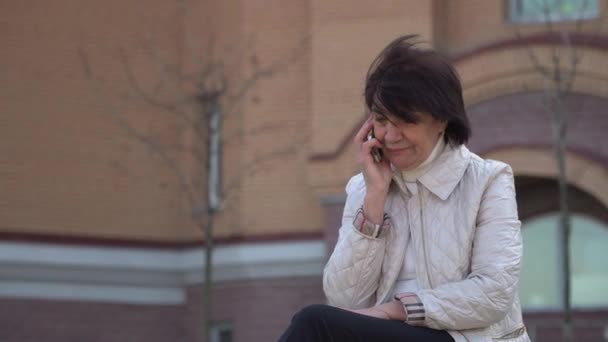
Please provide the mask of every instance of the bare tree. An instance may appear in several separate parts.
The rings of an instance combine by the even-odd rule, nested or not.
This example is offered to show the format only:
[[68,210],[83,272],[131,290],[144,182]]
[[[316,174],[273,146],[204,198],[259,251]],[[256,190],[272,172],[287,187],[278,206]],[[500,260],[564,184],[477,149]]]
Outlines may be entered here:
[[[141,48],[157,70],[153,81],[141,81],[136,71],[128,48],[118,47],[117,52],[130,89],[140,101],[169,115],[169,119],[179,127],[177,136],[169,139],[163,138],[163,132],[151,132],[140,129],[125,118],[124,112],[112,104],[116,99],[129,100],[129,96],[116,96],[103,102],[110,106],[108,111],[129,137],[139,142],[160,158],[178,182],[180,191],[190,207],[190,218],[201,230],[205,243],[203,302],[203,334],[205,342],[210,340],[212,310],[213,258],[213,245],[214,225],[219,213],[224,210],[240,187],[241,177],[245,174],[250,177],[266,168],[271,161],[294,154],[309,139],[305,135],[288,145],[257,155],[230,179],[223,179],[222,158],[226,153],[223,148],[226,141],[242,141],[244,136],[255,136],[281,128],[281,124],[264,125],[251,131],[236,130],[231,137],[224,136],[224,123],[226,119],[240,114],[239,106],[260,80],[270,78],[283,71],[301,55],[302,51],[298,48],[287,58],[280,62],[271,63],[266,67],[261,66],[256,55],[248,52],[249,47],[228,47],[218,53],[216,43],[210,38],[201,45],[188,31],[186,25],[188,10],[185,0],[177,0],[179,11],[180,38],[176,42],[176,58],[171,59],[159,47],[152,30],[147,30],[145,36],[140,39]],[[103,88],[103,80],[94,72],[88,52],[80,48],[81,61],[86,75],[96,87]],[[249,72],[246,76],[231,73],[232,67],[248,59]],[[183,162],[185,158],[194,162],[194,166]],[[303,39],[300,45],[304,47],[308,39]]]
[[[573,39],[580,38],[586,13],[589,7],[589,0],[581,0],[573,25],[575,30],[567,30],[554,24],[555,18],[552,6],[558,3],[547,0],[536,0],[536,6],[543,14],[543,23],[551,41],[549,61],[544,61],[532,48],[527,48],[526,51],[535,71],[543,77],[543,107],[549,115],[551,119],[553,147],[558,175],[559,204],[560,212],[560,252],[562,271],[562,299],[564,308],[563,340],[567,342],[572,341],[573,331],[571,301],[571,262],[570,247],[571,227],[570,214],[568,204],[568,182],[566,171],[567,126],[569,113],[565,101],[572,92],[573,85],[576,78],[583,55],[582,47],[589,43],[590,37],[573,44]],[[603,21],[601,17],[594,31],[601,32]],[[516,29],[516,36],[521,39],[522,35],[519,29]]]

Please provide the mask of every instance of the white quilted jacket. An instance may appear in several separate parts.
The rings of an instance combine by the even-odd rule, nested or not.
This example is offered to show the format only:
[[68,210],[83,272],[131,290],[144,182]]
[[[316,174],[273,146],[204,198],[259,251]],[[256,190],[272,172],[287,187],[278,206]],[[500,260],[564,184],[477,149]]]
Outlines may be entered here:
[[405,188],[394,178],[385,206],[385,212],[391,217],[391,227],[377,239],[357,231],[352,224],[357,210],[362,206],[366,189],[362,174],[355,175],[346,185],[347,197],[337,244],[324,270],[324,291],[331,305],[356,309],[380,304],[391,299],[392,289],[401,270],[409,237],[416,257],[417,279],[420,288],[416,293],[425,308],[426,318],[422,325],[435,329],[447,330],[456,341],[500,341],[521,342],[529,340],[523,324],[517,289],[523,248],[517,211],[512,169],[504,163],[482,159],[464,147],[446,148],[433,165],[418,181],[418,193],[410,196]]

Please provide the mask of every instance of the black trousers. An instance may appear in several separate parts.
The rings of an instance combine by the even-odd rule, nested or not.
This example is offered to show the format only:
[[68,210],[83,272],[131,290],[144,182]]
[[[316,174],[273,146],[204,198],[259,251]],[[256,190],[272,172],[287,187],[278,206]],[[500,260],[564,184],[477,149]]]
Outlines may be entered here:
[[324,342],[328,341],[337,342],[342,341],[381,342],[385,341],[398,342],[415,342],[419,341],[432,342],[453,342],[452,337],[445,331],[421,327],[412,326],[400,321],[380,319],[325,305],[311,305],[303,309],[294,315],[290,325],[280,338],[278,342]]

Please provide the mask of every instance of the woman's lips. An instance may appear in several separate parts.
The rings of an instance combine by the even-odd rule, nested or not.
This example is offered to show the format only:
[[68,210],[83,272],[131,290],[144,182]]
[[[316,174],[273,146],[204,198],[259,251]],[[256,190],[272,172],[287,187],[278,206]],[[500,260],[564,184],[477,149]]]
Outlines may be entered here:
[[403,152],[407,150],[412,148],[414,146],[408,146],[410,147],[398,148],[396,149],[392,148],[388,148],[386,149],[388,153],[398,153]]

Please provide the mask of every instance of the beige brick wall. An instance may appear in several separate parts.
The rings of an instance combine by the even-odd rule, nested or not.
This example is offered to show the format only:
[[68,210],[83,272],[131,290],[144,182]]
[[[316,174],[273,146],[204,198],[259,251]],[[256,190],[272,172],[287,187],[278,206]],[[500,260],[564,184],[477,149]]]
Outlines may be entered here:
[[353,142],[349,139],[346,148],[338,155],[336,159],[330,161],[320,160],[312,160],[309,166],[309,171],[311,175],[310,184],[319,198],[326,196],[341,196],[345,195],[345,187],[348,180],[360,171],[357,161],[357,151]]
[[373,3],[362,1],[314,1],[312,3],[312,31],[313,35],[312,50],[312,129],[314,133],[312,143],[312,152],[316,154],[333,152],[344,137],[361,118],[363,114],[363,103],[362,96],[364,79],[368,68],[373,59],[387,43],[399,35],[417,33],[430,42],[432,35],[432,4],[431,0],[419,1],[378,1]]
[[[454,56],[494,42],[515,38],[517,29],[524,35],[542,32],[547,28],[542,24],[533,24],[517,25],[507,22],[503,1],[458,0],[449,2],[437,1],[432,3],[430,24],[428,30],[428,35],[438,48],[449,55]],[[484,53],[458,60],[455,65],[463,82],[465,102],[467,106],[498,96],[525,91],[542,90],[547,82],[533,67],[528,51],[532,51],[544,66],[551,66],[551,49],[545,46],[528,46],[523,48],[509,48]],[[313,87],[313,128],[319,137],[313,142],[313,149],[320,154],[336,151],[339,144],[352,134],[353,128],[361,118],[361,114],[349,116],[338,114],[346,112],[357,113],[354,108],[359,108],[361,101],[361,88],[356,90],[360,93],[355,94],[355,89],[338,88],[322,92],[317,97],[315,91],[320,87]],[[577,51],[582,57],[572,89],[577,92],[604,97],[608,94],[607,59],[602,51],[578,47]],[[343,192],[343,186],[350,176],[348,172],[358,169],[352,156],[344,157],[345,152],[334,160],[311,161],[311,170],[316,176],[312,182],[317,192],[335,195]],[[338,71],[331,65],[324,68],[313,74],[313,86],[315,81],[314,75],[318,75],[319,84],[332,85]],[[600,25],[599,20],[589,20],[583,25],[582,30],[589,33],[605,32],[606,25]],[[574,23],[558,24],[555,29],[574,30]],[[570,64],[570,51],[562,51],[562,64]],[[608,2],[602,1],[600,6],[602,11],[606,10]],[[356,48],[351,48],[348,52],[358,55]],[[354,69],[348,64],[338,69]],[[333,93],[342,92],[340,97]],[[341,48],[346,48],[346,44],[341,44]],[[396,30],[393,35],[402,33]]]
[[[459,61],[455,65],[461,77],[466,105],[470,105],[496,96],[524,91],[542,90],[553,83],[542,74],[532,61],[531,53],[538,61],[538,65],[549,70],[553,70],[552,51],[551,47],[530,45],[525,47],[504,49],[481,54]],[[572,76],[572,52],[576,51],[579,56],[580,60],[574,73],[575,81],[572,86],[573,91],[604,97],[608,94],[608,60],[603,52],[589,48],[577,47],[573,50],[563,49],[558,55],[563,75]]]
[[347,147],[336,159],[323,161],[313,160],[309,168],[310,175],[309,181],[318,196],[343,195],[346,181],[359,171],[350,137],[360,123],[364,115],[363,90],[365,76],[371,62],[390,41],[400,35],[407,34],[419,34],[422,40],[430,43],[434,40],[433,16],[433,2],[429,0],[423,1],[385,1],[375,2],[371,7],[369,2],[359,1],[345,3],[341,1],[313,1],[313,11],[312,28],[313,32],[312,53],[312,106],[311,110],[313,138],[311,143],[312,155],[337,153],[345,139],[349,139]]
[[322,227],[322,214],[320,205],[307,185],[307,165],[309,153],[310,131],[310,1],[289,1],[243,2],[243,24],[245,33],[254,35],[254,48],[262,67],[272,66],[278,64],[287,64],[286,68],[275,73],[271,78],[260,81],[249,95],[243,108],[244,117],[243,126],[245,131],[254,131],[270,126],[274,128],[255,135],[246,136],[242,148],[241,166],[243,173],[242,197],[240,201],[241,215],[237,229],[231,233],[250,235],[320,231]]
[[[347,179],[359,171],[351,141],[335,159],[309,159],[320,154],[337,153],[363,117],[362,91],[365,74],[372,59],[392,39],[400,34],[417,33],[452,56],[514,35],[514,25],[504,22],[503,1],[464,0],[444,1],[404,1],[388,0],[376,2],[331,0],[189,2],[185,26],[180,26],[174,2],[154,2],[141,6],[115,1],[80,4],[65,2],[31,5],[9,3],[1,5],[3,28],[0,33],[7,47],[0,52],[0,62],[9,67],[1,74],[0,111],[2,115],[0,155],[0,230],[167,241],[199,240],[201,234],[189,219],[189,206],[180,193],[175,179],[159,158],[125,135],[109,114],[117,110],[142,130],[160,129],[164,139],[175,139],[174,122],[163,112],[145,104],[127,83],[118,47],[127,50],[135,73],[146,89],[152,89],[159,75],[157,66],[140,43],[151,36],[167,60],[188,57],[189,46],[202,46],[197,54],[210,54],[205,44],[213,36],[214,55],[225,62],[230,81],[244,80],[253,70],[252,59],[262,68],[286,62],[287,67],[257,84],[225,123],[225,150],[223,169],[226,183],[237,184],[216,224],[218,236],[243,236],[323,231],[324,218],[319,199],[326,196],[342,196]],[[468,105],[503,94],[541,87],[542,79],[531,71],[524,48],[488,52],[458,61],[457,66],[463,80]],[[580,76],[574,84],[574,90],[604,97],[608,92],[605,54],[585,49]],[[179,159],[193,178],[205,173],[190,160]],[[91,70],[101,81],[88,80],[82,62],[82,51],[88,56]],[[524,35],[543,30],[542,25],[520,25]],[[179,35],[182,29],[191,32],[190,39],[180,46]],[[596,21],[589,21],[585,29],[592,33]],[[547,57],[547,48],[533,47],[543,56]],[[186,63],[185,70],[194,70],[196,63]],[[164,91],[166,96],[175,95],[175,88]]]
[[[91,8],[65,6],[28,6],[15,3],[4,7],[2,13],[5,29],[1,31],[8,45],[1,55],[2,64],[10,67],[2,74],[1,111],[8,122],[2,128],[4,156],[8,157],[2,168],[2,196],[6,202],[2,207],[2,228],[27,231],[109,235],[120,234],[128,227],[140,227],[140,234],[147,237],[173,235],[166,231],[174,215],[175,199],[169,189],[160,189],[157,184],[162,178],[162,173],[143,168],[131,169],[132,164],[146,163],[149,157],[121,135],[118,127],[110,122],[105,100],[84,77],[84,69],[79,58],[79,44],[91,38],[98,45],[111,45],[110,37],[119,35],[129,18],[118,19],[112,10],[117,8],[100,8],[93,17]],[[118,91],[116,65],[98,65],[109,87]],[[133,112],[143,109],[138,104],[122,105],[119,109]],[[94,21],[99,25],[94,33],[87,30]],[[98,61],[105,57],[102,52],[95,56]],[[128,236],[138,235],[132,231],[124,234]],[[143,192],[153,196],[142,196]]]
[[[499,160],[507,163],[512,166],[516,176],[533,176],[554,179],[558,177],[558,173],[555,166],[555,158],[552,150],[528,148],[509,148],[493,151],[482,156],[485,158]],[[594,161],[579,155],[572,153],[566,153],[566,176],[568,180],[580,189],[592,195],[607,207],[608,205],[608,171],[600,164]]]
[[[443,40],[444,51],[451,55],[462,53],[492,42],[515,38],[517,29],[524,36],[530,34],[546,31],[547,27],[544,23],[526,24],[518,24],[510,23],[507,19],[506,1],[492,0],[457,0],[455,1],[439,1],[437,5],[442,7],[448,13],[444,15],[447,28],[443,31],[446,36]],[[608,26],[602,23],[600,19],[585,21],[582,27],[583,32],[608,32]],[[557,25],[556,29],[575,30],[575,22]],[[600,10],[604,14],[608,8],[608,0],[599,0]]]
[[[128,85],[120,55],[120,48],[125,49],[137,78],[148,91],[160,77],[157,66],[141,46],[142,42],[150,38],[153,50],[169,60],[175,58],[178,32],[177,9],[173,3],[160,2],[137,5],[116,1],[81,4],[66,2],[32,5],[14,3],[2,5],[3,29],[1,33],[6,47],[0,55],[1,64],[9,67],[0,75],[2,87],[0,98],[2,148],[0,230],[52,234],[171,241],[179,241],[200,237],[200,232],[188,222],[189,209],[183,204],[173,176],[158,158],[133,139],[129,138],[113,118],[112,113],[117,113],[143,132],[159,128],[164,139],[171,139],[171,117],[146,103]],[[234,19],[230,27],[221,19],[239,15],[227,1],[213,11],[223,36],[227,40],[239,21]],[[87,56],[95,81],[86,77],[82,55]],[[190,8],[203,14],[209,8]],[[204,27],[198,27],[199,32],[209,31]]]

